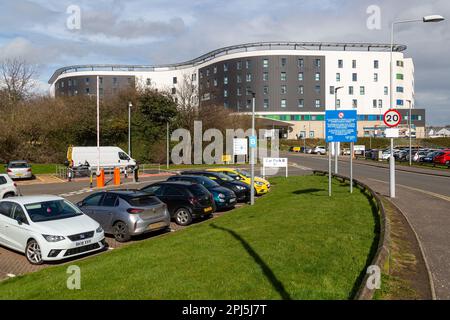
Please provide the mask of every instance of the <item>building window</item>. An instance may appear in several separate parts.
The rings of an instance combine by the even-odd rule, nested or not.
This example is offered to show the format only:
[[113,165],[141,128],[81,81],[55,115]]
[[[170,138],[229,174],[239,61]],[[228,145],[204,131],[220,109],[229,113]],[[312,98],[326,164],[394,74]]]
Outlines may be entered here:
[[210,74],[210,70],[208,69],[206,69],[206,76],[209,76]]
[[227,85],[228,83],[228,78],[226,75],[224,78],[224,84]]
[[298,81],[303,81],[303,72],[299,72],[301,73],[298,73]]
[[90,82],[90,78],[85,78],[85,84],[88,85],[89,85]]
[[71,87],[72,85],[72,81],[70,78],[68,81],[68,87]]
[[246,95],[252,95],[251,88],[250,87],[246,87]]
[[225,89],[224,92],[224,97],[228,97],[228,90]]
[[281,73],[280,77],[281,81],[286,81],[287,79],[287,77],[286,72],[281,72]]
[[314,61],[314,65],[316,68],[320,68],[321,66],[321,60],[319,59],[315,59]]
[[268,95],[269,94],[269,90],[268,86],[264,86],[263,89],[263,93],[264,95]]
[[356,60],[352,60],[352,68],[356,68],[357,67],[357,63]]
[[398,87],[396,87],[396,92],[399,93],[403,93],[404,92],[404,88],[400,86]]
[[357,73],[353,73],[352,76],[352,81],[355,82],[357,81]]
[[389,93],[389,89],[386,85],[384,88],[384,95],[388,95]]
[[383,100],[379,99],[378,102],[378,107],[381,108],[383,107]]
[[310,138],[314,138],[315,136],[314,131],[309,131],[309,136]]
[[338,60],[338,68],[343,68],[343,60],[339,59],[341,60]]
[[264,99],[263,103],[263,107],[266,109],[269,108],[269,99]]
[[315,73],[315,81],[320,81],[320,73],[316,72],[318,73]]
[[243,69],[242,68],[242,62],[241,61],[237,61],[236,65],[236,69],[239,70]]
[[287,59],[285,58],[281,58],[281,67],[285,67],[287,63]]
[[239,86],[237,89],[237,96],[241,96],[242,94],[241,89]]
[[302,58],[298,59],[298,66],[299,68],[303,68],[304,66],[304,60],[305,59]]
[[397,67],[404,67],[404,62],[400,60],[399,59],[396,63]]
[[338,99],[336,101],[336,107],[338,110],[341,106],[341,101],[342,100]]
[[237,75],[237,83],[241,83],[242,82],[242,78],[241,75]]
[[192,81],[196,81],[197,80],[197,76],[194,72],[194,74],[192,74]]
[[398,99],[397,102],[397,106],[403,106],[404,105],[404,101],[400,99]]
[[213,81],[214,86],[217,87],[218,85],[218,80],[215,78]]
[[263,75],[263,81],[268,81],[269,80],[269,76],[268,72],[264,72]]
[[281,88],[281,94],[286,94],[287,92],[287,86],[286,85],[282,85]]
[[223,66],[224,72],[227,72],[228,70],[228,64],[226,63],[225,62]]
[[268,59],[263,59],[263,68],[268,68],[269,67],[269,63]]
[[378,73],[374,73],[374,82],[378,82]]
[[214,66],[213,69],[213,73],[216,74],[217,74],[217,66]]
[[330,86],[330,91],[329,91],[331,95],[334,95],[335,93],[335,87],[334,86]]
[[203,71],[200,71],[200,79],[204,78],[203,77]]
[[251,74],[247,74],[246,76],[246,80],[247,82],[251,82],[252,80],[252,75]]
[[341,80],[341,74],[340,73],[336,73],[336,82],[340,82]]
[[299,108],[303,108],[304,106],[304,99],[299,99],[298,102],[298,106]]
[[251,61],[250,60],[246,60],[246,69],[250,69],[251,65]]
[[402,74],[397,74],[396,77],[397,80],[404,80],[404,75]]
[[115,76],[113,79],[113,84],[115,87],[118,83],[118,80]]
[[61,88],[64,88],[65,84],[65,82],[63,81],[61,81]]
[[151,84],[151,79],[149,78],[147,78],[146,81],[147,86],[150,86]]
[[353,95],[354,93],[354,87],[353,86],[349,86],[349,95]]
[[375,98],[373,101],[373,108],[377,108],[377,101]]
[[207,88],[211,87],[210,86],[210,80],[208,79],[206,83]]
[[227,108],[229,107],[229,104],[226,100],[224,103],[224,107]]
[[320,94],[321,89],[320,85],[316,85],[315,88],[315,90],[316,94]]
[[360,95],[365,95],[365,87],[364,86],[360,86]]
[[375,69],[379,69],[379,61],[378,60],[374,60],[374,67]]
[[316,99],[315,102],[315,106],[316,108],[320,108],[321,106],[321,100],[320,99]]
[[246,102],[246,108],[248,109],[252,107],[252,100],[251,99],[247,99]]
[[287,100],[285,99],[281,99],[281,108],[286,108],[287,104]]
[[177,84],[177,77],[173,77],[173,84]]
[[352,106],[353,108],[357,108],[358,104],[358,103],[357,99],[353,99],[352,102]]
[[171,91],[174,96],[176,93],[176,88],[172,88],[172,89]]
[[302,85],[298,87],[298,93],[303,95],[304,93],[304,86]]
[[88,94],[90,93],[90,88],[85,88],[85,93]]

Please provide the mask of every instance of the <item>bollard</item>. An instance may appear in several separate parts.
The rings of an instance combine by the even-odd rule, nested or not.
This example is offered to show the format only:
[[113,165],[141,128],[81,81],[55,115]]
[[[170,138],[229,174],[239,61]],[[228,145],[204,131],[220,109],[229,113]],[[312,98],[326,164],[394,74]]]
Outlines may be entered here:
[[90,187],[92,190],[93,186],[93,175],[91,171],[90,173]]
[[115,187],[116,186],[120,185],[120,170],[117,166],[115,169],[114,167],[114,174],[113,179]]
[[103,168],[102,170],[101,168],[99,176],[98,174],[97,177],[97,187],[99,188],[103,188],[105,185],[105,173]]

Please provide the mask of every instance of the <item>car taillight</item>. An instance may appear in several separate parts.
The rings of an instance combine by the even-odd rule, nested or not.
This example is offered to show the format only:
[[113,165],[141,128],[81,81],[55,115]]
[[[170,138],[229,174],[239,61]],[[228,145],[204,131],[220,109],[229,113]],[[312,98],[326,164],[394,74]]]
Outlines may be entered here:
[[132,214],[136,214],[144,212],[144,210],[142,209],[131,208],[127,209],[127,212]]
[[28,168],[27,172],[31,172],[31,168]]
[[13,183],[14,187],[17,187],[17,184],[15,183]]
[[7,169],[7,172],[10,173],[12,172],[11,169]]

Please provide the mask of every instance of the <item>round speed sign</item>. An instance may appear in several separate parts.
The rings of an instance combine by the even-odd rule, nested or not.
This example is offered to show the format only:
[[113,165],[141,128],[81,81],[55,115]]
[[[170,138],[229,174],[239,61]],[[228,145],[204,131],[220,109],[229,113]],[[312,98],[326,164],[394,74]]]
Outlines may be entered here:
[[384,116],[383,120],[387,127],[395,127],[399,125],[402,119],[401,114],[396,110],[390,109],[392,110],[388,110],[384,115]]

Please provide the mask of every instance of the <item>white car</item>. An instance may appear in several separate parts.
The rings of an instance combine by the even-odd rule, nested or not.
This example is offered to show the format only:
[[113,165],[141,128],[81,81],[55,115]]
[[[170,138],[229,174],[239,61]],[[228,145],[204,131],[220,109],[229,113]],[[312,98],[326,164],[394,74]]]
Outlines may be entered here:
[[7,164],[6,169],[8,176],[12,179],[30,179],[33,177],[32,170],[31,166],[26,162],[28,161],[21,160],[19,161],[12,161]]
[[16,196],[18,195],[18,191],[16,185],[7,174],[0,174],[0,199],[2,199]]
[[0,200],[0,244],[11,249],[24,253],[31,264],[41,264],[45,261],[51,261],[60,260],[101,250],[105,247],[105,239],[104,232],[98,223],[80,211],[75,205],[60,197],[44,195],[40,196],[30,196],[18,197]]
[[312,153],[316,154],[320,154],[325,155],[326,153],[326,148],[322,146],[317,146],[313,149]]

